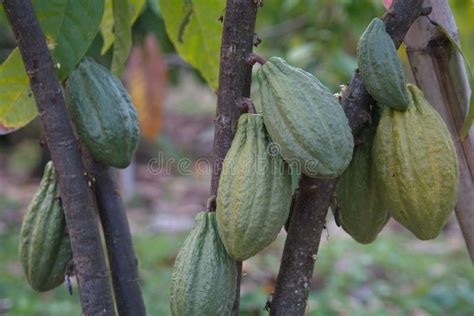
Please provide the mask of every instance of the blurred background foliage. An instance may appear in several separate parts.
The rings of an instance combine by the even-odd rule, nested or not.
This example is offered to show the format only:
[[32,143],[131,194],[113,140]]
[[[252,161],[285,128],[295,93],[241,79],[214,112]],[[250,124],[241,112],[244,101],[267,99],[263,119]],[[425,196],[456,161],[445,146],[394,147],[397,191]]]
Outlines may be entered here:
[[[196,213],[204,208],[209,192],[209,168],[213,139],[213,121],[216,101],[214,92],[210,90],[201,76],[179,57],[167,35],[157,0],[149,0],[133,28],[134,47],[124,79],[145,121],[141,121],[142,132],[149,124],[153,125],[140,144],[131,180],[121,182],[128,202],[128,212],[140,265],[142,287],[149,315],[168,315],[169,285],[174,258]],[[316,267],[308,307],[309,315],[474,315],[474,273],[457,226],[453,219],[442,235],[434,241],[420,242],[395,223],[391,222],[377,240],[369,246],[358,245],[329,219]],[[382,0],[266,0],[258,14],[257,35],[263,42],[254,50],[264,57],[281,56],[292,64],[314,73],[335,92],[350,79],[357,64],[355,55],[358,38],[372,18],[384,14]],[[43,146],[41,127],[37,119],[19,131],[0,138],[0,315],[80,315],[77,287],[73,296],[68,296],[65,286],[44,294],[33,293],[24,280],[17,257],[18,238],[22,215],[37,186],[48,155]],[[245,262],[242,292],[242,315],[265,315],[263,308],[275,282],[285,235],[282,233],[278,240],[263,253]],[[459,38],[466,57],[474,63],[474,2],[470,0],[450,0],[459,30]],[[4,59],[15,44],[3,14],[0,14],[0,60]],[[99,34],[87,53],[106,65],[110,64],[111,53],[100,55],[103,42]],[[155,157],[172,162],[166,170],[156,170],[149,164]],[[176,163],[184,159],[191,163],[185,173]],[[133,77],[132,73],[144,73],[144,77]],[[139,60],[146,60],[150,64],[139,64]],[[147,68],[160,69],[149,73]],[[129,177],[121,173],[121,179]]]

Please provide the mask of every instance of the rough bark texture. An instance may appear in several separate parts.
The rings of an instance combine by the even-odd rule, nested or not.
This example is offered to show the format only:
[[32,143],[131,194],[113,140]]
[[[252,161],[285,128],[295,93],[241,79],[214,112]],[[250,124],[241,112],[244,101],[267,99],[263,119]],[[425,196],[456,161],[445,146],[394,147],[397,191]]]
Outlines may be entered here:
[[246,58],[252,53],[257,7],[253,0],[228,0],[225,11],[221,49],[219,83],[219,88],[217,92],[217,108],[215,122],[215,133],[213,155],[213,171],[211,183],[211,195],[216,195],[223,161],[230,146],[235,133],[238,119],[241,113],[239,104],[242,99],[250,96],[251,75],[252,67],[247,63]]
[[[460,164],[461,181],[458,202],[456,208],[456,215],[469,251],[470,258],[474,263],[474,128],[471,128],[469,135],[462,143],[459,138],[459,132],[463,123],[469,104],[470,89],[462,59],[459,53],[454,49],[446,38],[440,34],[427,18],[423,18],[416,21],[405,39],[409,59],[416,83],[424,92],[426,97],[441,115],[449,128],[456,146]],[[447,0],[427,0],[426,5],[432,6],[433,10],[429,17],[434,21],[442,25],[451,34],[453,38],[457,39],[457,27]]]
[[[256,17],[258,6],[258,1],[250,0],[228,0],[226,5],[222,37],[220,63],[219,86],[217,93],[217,106],[215,122],[215,130],[213,156],[213,170],[211,184],[211,196],[217,196],[218,184],[224,158],[229,149],[236,130],[237,122],[241,112],[240,106],[241,99],[250,97],[251,73],[252,68],[246,60],[252,52]],[[239,305],[241,270],[242,264],[238,261],[238,279],[236,295],[232,315],[238,315]]]
[[[338,180],[327,180],[310,178],[303,175],[300,180],[293,206],[293,214],[291,219],[273,299],[271,306],[270,315],[303,315],[305,311],[314,265],[327,212]],[[355,138],[368,122],[370,117],[369,108],[372,99],[366,90],[358,73],[356,72],[345,92],[341,101],[353,132]],[[385,22],[386,28],[398,48],[412,23],[420,14],[423,4],[423,0],[395,0],[390,13],[386,15]]]
[[115,300],[119,315],[142,316],[146,315],[145,307],[139,285],[138,262],[134,252],[132,238],[124,205],[114,178],[114,171],[110,168],[94,161],[90,154],[85,153],[85,163],[96,199],[97,205],[105,239],[112,278]]
[[76,141],[69,121],[64,99],[47,46],[46,41],[34,12],[31,0],[3,0],[3,5],[16,38],[30,81],[31,88],[37,104],[51,156],[59,178],[61,197],[64,206],[67,224],[73,251],[74,269],[79,285],[80,298],[84,315],[115,315],[111,290],[98,228],[96,224],[95,207],[93,199],[84,176],[84,170]]

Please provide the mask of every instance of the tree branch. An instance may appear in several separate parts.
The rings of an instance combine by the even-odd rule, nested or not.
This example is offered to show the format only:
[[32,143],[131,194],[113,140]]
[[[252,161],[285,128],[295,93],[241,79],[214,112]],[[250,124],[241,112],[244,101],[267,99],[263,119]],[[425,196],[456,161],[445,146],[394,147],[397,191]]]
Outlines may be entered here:
[[138,262],[134,252],[132,239],[126,214],[124,204],[114,179],[113,170],[109,167],[96,162],[89,153],[84,150],[84,160],[86,169],[91,177],[92,187],[95,194],[97,205],[107,247],[109,262],[112,278],[115,299],[119,315],[145,316],[146,312],[139,284]]
[[67,225],[73,251],[74,269],[79,285],[80,298],[84,315],[115,315],[115,311],[98,228],[96,224],[95,207],[93,199],[84,176],[84,170],[76,141],[69,121],[64,99],[46,42],[30,0],[3,0],[2,3],[18,44],[30,82],[31,87],[43,125],[46,138],[53,162],[58,175],[62,202],[64,206]]
[[[295,193],[293,212],[283,253],[282,260],[271,308],[270,315],[303,315],[305,311],[315,262],[321,236],[329,206],[336,187],[337,179],[329,180],[311,178],[304,175],[300,178],[299,187]],[[370,115],[369,107],[372,102],[370,96],[366,90],[357,71],[344,93],[341,103],[347,116],[355,138],[357,137],[363,127],[368,123]],[[389,14],[385,16],[385,25],[395,44],[398,48],[412,23],[421,14],[423,0],[396,0]]]
[[[252,67],[246,62],[247,58],[252,52],[256,17],[258,6],[258,1],[250,0],[227,0],[225,12],[221,48],[220,65],[219,84],[215,125],[215,130],[213,156],[213,171],[211,183],[211,197],[216,197],[223,160],[231,145],[236,129],[238,119],[241,113],[240,100],[245,97],[250,97],[251,74]],[[238,280],[235,303],[233,309],[233,315],[238,315],[240,291],[241,263],[238,263]],[[216,203],[209,203],[212,212]]]

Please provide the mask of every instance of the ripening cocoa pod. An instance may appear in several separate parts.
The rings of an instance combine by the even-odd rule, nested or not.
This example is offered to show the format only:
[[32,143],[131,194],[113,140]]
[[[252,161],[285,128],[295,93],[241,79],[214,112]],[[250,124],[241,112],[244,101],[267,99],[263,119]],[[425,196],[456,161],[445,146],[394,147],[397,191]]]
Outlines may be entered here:
[[230,149],[224,160],[218,188],[216,213],[219,233],[227,251],[233,258],[240,261],[245,260],[256,254],[273,242],[282,228],[288,216],[291,199],[291,178],[288,166],[280,156],[278,150],[273,152],[273,145],[268,136],[264,125],[262,116],[258,114],[243,114],[238,120],[238,128]]
[[64,212],[59,195],[59,189],[54,170],[51,161],[46,166],[39,188],[33,199],[29,205],[28,210],[24,216],[20,234],[20,248],[19,246],[20,260],[24,273],[29,284],[34,290],[42,292],[50,290],[60,285],[64,280],[66,266],[72,259],[72,252],[69,238],[67,234]]
[[391,38],[387,33],[383,21],[376,17],[369,25],[359,40],[357,51],[358,59],[358,64],[361,77],[367,90],[378,103],[399,110],[406,110],[410,102],[406,85],[406,78],[400,61],[398,57],[396,48]]
[[266,128],[273,142],[279,147],[282,157],[291,165],[297,167],[305,174],[311,177],[328,178],[335,178],[343,172],[350,162],[354,145],[351,129],[342,107],[329,89],[324,86],[317,78],[301,69],[290,66],[282,58],[272,57],[257,72],[260,89],[262,111]]
[[84,58],[79,65],[70,75],[66,83],[66,99],[69,110],[78,135],[81,140],[96,160],[107,165],[119,168],[124,168],[128,166],[139,142],[139,128],[135,109],[126,90],[120,80],[113,75],[108,69],[100,65],[90,58]]
[[372,150],[376,128],[375,126],[371,126],[362,131],[361,138],[363,143],[355,148],[353,158],[349,166],[342,175],[337,185],[336,196],[337,204],[340,210],[339,215],[340,223],[344,230],[360,243],[367,244],[375,240],[378,234],[383,228],[391,216],[384,205],[383,196],[375,180],[375,171],[372,154]]
[[173,316],[187,316],[191,315],[202,316],[225,316],[230,315],[235,297],[237,274],[236,262],[227,254],[218,234],[215,213],[202,212],[196,215],[194,226],[180,250],[175,262],[172,279],[170,308]]
[[377,177],[384,203],[395,220],[412,232],[415,236],[422,240],[434,239],[438,235],[454,209],[457,200],[459,181],[459,168],[457,154],[449,131],[445,123],[440,116],[427,101],[421,91],[415,85],[408,85],[411,100],[411,104],[407,111],[402,112],[386,107],[383,112],[376,134],[373,152]]

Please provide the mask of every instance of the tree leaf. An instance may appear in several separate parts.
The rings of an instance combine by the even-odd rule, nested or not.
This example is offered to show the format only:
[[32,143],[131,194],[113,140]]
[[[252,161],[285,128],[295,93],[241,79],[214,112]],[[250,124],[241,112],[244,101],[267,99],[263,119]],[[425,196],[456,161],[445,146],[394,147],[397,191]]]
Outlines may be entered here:
[[[115,40],[114,27],[114,18],[113,11],[112,0],[105,0],[105,9],[100,28],[101,34],[103,38],[103,45],[101,51],[102,55],[106,54],[113,44]],[[130,26],[134,26],[133,25],[139,16],[147,0],[129,0],[130,10],[131,13],[130,18]]]
[[63,0],[49,1],[35,0],[34,3],[36,13],[39,19],[49,45],[52,49],[53,60],[60,65],[57,71],[59,79],[64,79],[84,56],[91,44],[97,34],[104,10],[104,0]]
[[105,0],[104,12],[100,28],[100,32],[103,39],[103,43],[101,51],[102,55],[106,54],[112,45],[115,39],[113,31],[114,27],[114,21],[112,5],[112,0]]
[[[103,12],[103,0],[64,0],[48,1],[34,0],[33,4],[52,55],[54,62],[58,66],[57,73],[60,80],[65,78],[85,54],[97,33]],[[30,91],[28,78],[18,49],[12,51],[7,59],[0,67],[0,124],[7,128],[19,128],[30,122],[37,114],[34,99]]]
[[38,114],[35,106],[35,102],[30,90],[29,83],[18,48],[16,48],[9,56],[0,67],[0,124],[6,128],[11,128],[22,127],[28,123]]
[[115,38],[111,68],[112,72],[119,78],[123,70],[131,48],[132,43],[131,22],[130,24],[131,15],[128,0],[113,0],[112,2],[114,21],[114,34]]
[[156,40],[153,34],[149,34],[146,38],[143,46],[135,46],[131,52],[125,78],[132,101],[137,110],[141,133],[147,140],[154,141],[160,130],[162,125],[162,106],[164,102],[166,91],[167,76],[166,65],[162,57]]
[[148,0],[148,4],[151,9],[155,15],[159,15],[160,13],[159,5],[159,1],[157,0]]
[[219,63],[222,26],[218,19],[222,12],[225,6],[225,1],[221,0],[159,0],[160,12],[163,17],[169,37],[182,58],[199,70],[210,86],[213,90],[217,90],[218,84]]

